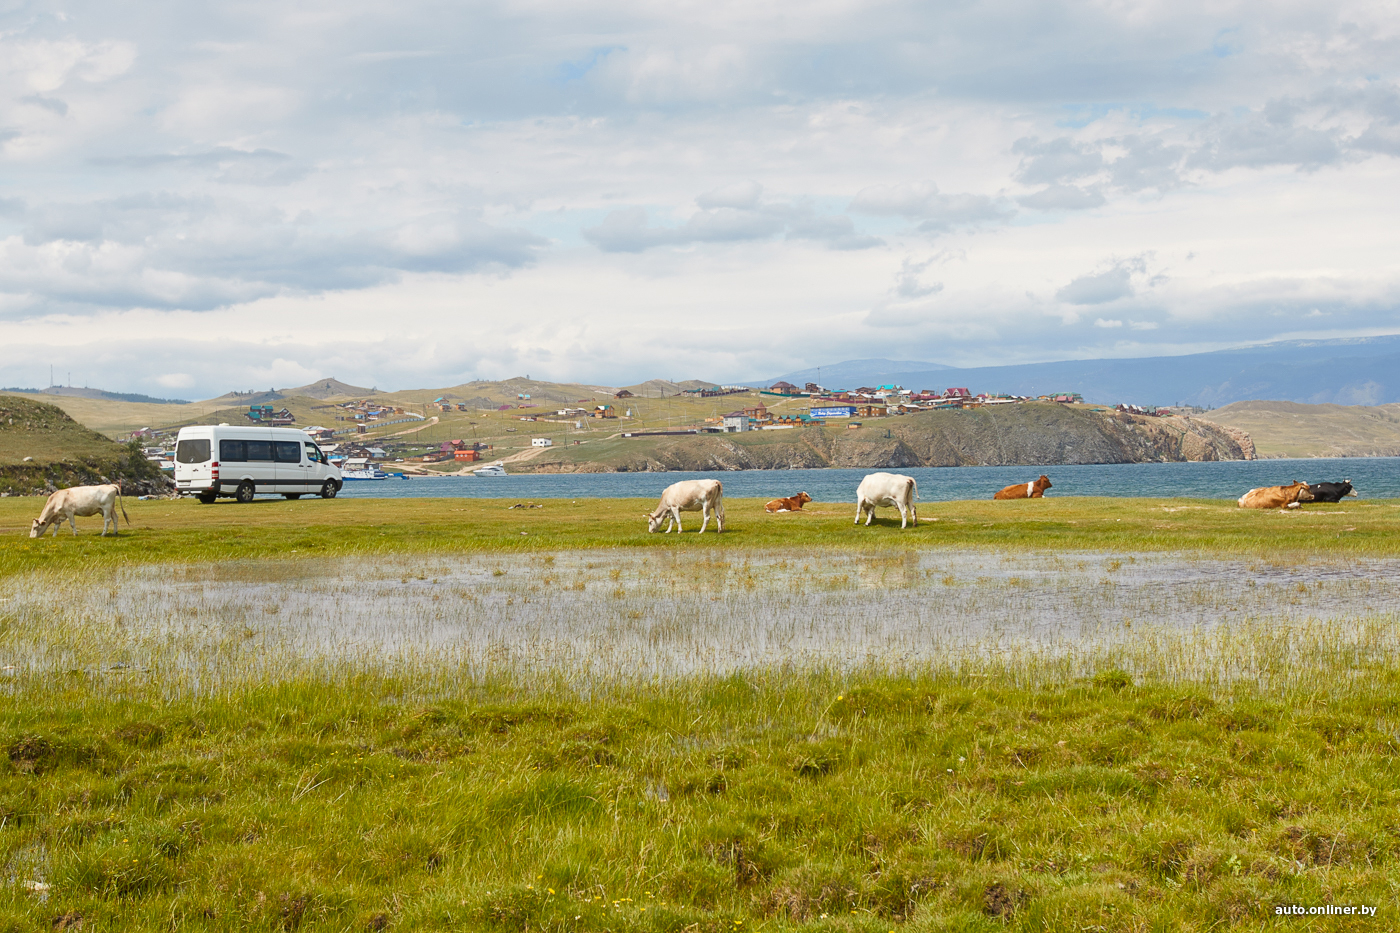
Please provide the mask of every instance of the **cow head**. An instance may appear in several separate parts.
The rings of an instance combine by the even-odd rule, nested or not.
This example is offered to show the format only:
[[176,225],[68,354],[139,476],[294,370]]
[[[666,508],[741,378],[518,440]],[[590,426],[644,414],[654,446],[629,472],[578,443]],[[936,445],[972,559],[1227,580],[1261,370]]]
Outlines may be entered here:
[[41,537],[52,523],[43,521],[37,518],[32,521],[31,530],[29,536],[31,539]]
[[813,501],[812,497],[806,492],[804,491],[799,493],[796,498],[799,505],[808,503]]
[[644,513],[648,523],[648,529],[649,533],[654,533],[661,527],[663,513],[659,514]]
[[1295,480],[1291,486],[1286,488],[1288,492],[1294,493],[1292,501],[1299,502],[1310,502],[1315,500],[1315,496],[1308,484],[1300,481]]
[[1034,485],[1042,491],[1052,488],[1052,484],[1047,475],[1041,475]]

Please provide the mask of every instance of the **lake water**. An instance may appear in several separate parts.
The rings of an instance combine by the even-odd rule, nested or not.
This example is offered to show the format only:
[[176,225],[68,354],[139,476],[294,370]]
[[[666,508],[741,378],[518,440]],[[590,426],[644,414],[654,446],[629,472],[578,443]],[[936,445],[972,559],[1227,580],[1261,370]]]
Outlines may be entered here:
[[[1400,498],[1400,458],[1349,458],[1343,459],[1265,460],[1220,462],[1045,466],[905,468],[888,470],[916,477],[922,501],[985,499],[1004,486],[1035,479],[1043,472],[1054,482],[1050,496],[1166,497],[1234,499],[1253,487],[1287,484],[1296,479],[1312,483],[1350,479],[1362,498]],[[351,498],[398,498],[439,497],[535,499],[657,497],[669,485],[683,479],[721,479],[726,496],[738,498],[772,498],[806,491],[818,502],[855,502],[855,490],[863,476],[878,470],[860,468],[695,472],[510,475],[503,477],[417,477],[405,480],[347,482],[340,495]]]

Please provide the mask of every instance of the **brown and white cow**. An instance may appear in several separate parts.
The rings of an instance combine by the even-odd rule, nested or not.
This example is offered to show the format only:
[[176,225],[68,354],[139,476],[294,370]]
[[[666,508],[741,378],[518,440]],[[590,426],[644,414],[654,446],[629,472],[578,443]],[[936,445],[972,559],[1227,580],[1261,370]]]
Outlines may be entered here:
[[722,483],[718,480],[682,480],[666,488],[656,509],[647,515],[649,532],[656,532],[664,521],[667,525],[665,533],[670,533],[673,524],[677,531],[681,533],[680,511],[702,511],[703,519],[699,534],[704,532],[712,512],[717,519],[717,533],[723,531],[725,513],[722,495]]
[[58,490],[49,496],[39,518],[34,520],[31,527],[30,538],[40,538],[51,525],[55,536],[60,525],[66,520],[76,536],[75,516],[89,516],[101,513],[104,519],[102,535],[106,534],[109,520],[115,534],[119,535],[116,508],[120,504],[123,517],[131,524],[120,498],[121,488],[115,484],[81,486]]
[[1266,487],[1252,489],[1237,500],[1239,507],[1261,509],[1288,508],[1299,508],[1302,502],[1313,501],[1315,497],[1307,484],[1296,480],[1291,485]]
[[772,500],[765,504],[765,511],[772,513],[801,511],[804,504],[813,501],[811,496],[804,490],[795,496],[776,499]]
[[1039,479],[1025,483],[1020,483],[1008,486],[997,492],[993,496],[994,500],[1002,500],[1043,498],[1045,490],[1052,488],[1052,484],[1046,475],[1041,475]]

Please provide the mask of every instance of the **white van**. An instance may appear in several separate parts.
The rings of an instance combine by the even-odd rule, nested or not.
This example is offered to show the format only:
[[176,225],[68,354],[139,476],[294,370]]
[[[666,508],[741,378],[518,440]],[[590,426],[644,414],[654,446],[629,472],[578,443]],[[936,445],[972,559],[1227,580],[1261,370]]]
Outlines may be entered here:
[[275,493],[294,500],[307,493],[333,499],[343,484],[340,470],[332,464],[309,435],[297,429],[222,425],[185,426],[178,432],[175,461],[175,479],[179,494],[196,496],[202,503],[213,503],[218,496],[233,497],[240,502],[249,502],[258,493]]

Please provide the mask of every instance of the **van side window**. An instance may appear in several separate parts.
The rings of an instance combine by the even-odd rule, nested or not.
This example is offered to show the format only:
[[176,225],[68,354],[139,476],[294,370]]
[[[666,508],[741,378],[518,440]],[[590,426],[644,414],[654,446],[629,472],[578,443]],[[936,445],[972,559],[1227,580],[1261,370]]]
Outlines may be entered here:
[[209,439],[187,439],[178,441],[176,456],[177,462],[191,464],[208,462],[210,458],[211,445]]
[[302,463],[301,444],[294,441],[289,442],[274,442],[276,462],[285,463]]
[[307,460],[318,463],[323,463],[324,461],[322,454],[318,447],[312,443],[305,443],[306,453]]
[[245,441],[247,452],[246,460],[251,461],[273,461],[272,448],[272,442],[266,441],[250,441]]
[[246,451],[246,442],[241,440],[220,440],[220,460],[227,462],[244,462],[248,459]]

